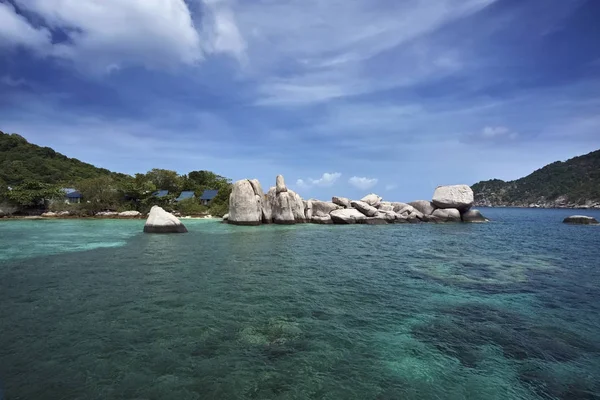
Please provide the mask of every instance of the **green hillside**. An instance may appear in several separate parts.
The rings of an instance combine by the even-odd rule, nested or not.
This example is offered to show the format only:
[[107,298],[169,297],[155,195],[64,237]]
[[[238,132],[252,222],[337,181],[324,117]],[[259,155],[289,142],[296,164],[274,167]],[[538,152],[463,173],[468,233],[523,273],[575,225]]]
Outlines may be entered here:
[[16,134],[6,134],[0,131],[0,181],[9,186],[16,186],[28,181],[34,181],[47,184],[59,184],[70,186],[79,180],[107,176],[111,176],[115,178],[123,177],[126,175],[113,173],[109,170],[98,168],[90,164],[85,163],[73,158],[69,158],[48,147],[41,147],[30,143],[24,138]]
[[544,167],[521,179],[507,182],[496,179],[479,182],[472,186],[475,196],[476,204],[480,206],[528,206],[533,204],[543,207],[570,207],[600,204],[600,149],[588,154],[570,159],[564,162],[557,161]]

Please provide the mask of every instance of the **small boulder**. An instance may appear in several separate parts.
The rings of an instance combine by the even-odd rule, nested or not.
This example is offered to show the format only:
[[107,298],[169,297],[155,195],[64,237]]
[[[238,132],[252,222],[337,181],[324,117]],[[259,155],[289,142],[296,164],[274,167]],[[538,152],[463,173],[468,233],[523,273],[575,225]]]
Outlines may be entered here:
[[461,222],[461,215],[458,209],[449,208],[447,209],[437,209],[433,212],[432,216],[436,218],[440,222]]
[[57,215],[56,213],[52,212],[46,212],[42,214],[41,213],[41,217],[56,217]]
[[394,207],[392,203],[390,202],[381,202],[377,208],[381,211],[394,211]]
[[141,213],[138,211],[126,211],[118,214],[119,217],[137,217],[141,216]]
[[589,216],[576,215],[565,218],[562,223],[572,224],[585,225],[596,225],[600,223],[594,218]]
[[332,220],[334,224],[355,224],[361,221],[366,219],[367,217],[359,211],[355,209],[341,209],[339,210],[332,211],[330,215]]
[[341,208],[340,206],[332,202],[328,202],[316,200],[312,200],[312,215],[321,217],[323,216],[327,216],[333,211],[337,210]]
[[179,219],[158,206],[153,206],[144,227],[144,233],[184,233],[188,232],[185,226],[181,223]]
[[474,209],[470,209],[470,210],[465,212],[461,214],[461,217],[463,222],[474,223],[479,223],[488,222],[489,220],[483,216],[479,210]]
[[420,212],[425,215],[431,215],[435,211],[436,207],[432,202],[425,200],[419,200],[412,202],[411,202],[407,204],[413,207]]
[[228,221],[229,219],[229,214],[227,214],[229,213],[225,214],[222,218],[223,221]]
[[350,199],[342,197],[338,197],[334,196],[333,198],[332,196],[332,202],[337,205],[341,206],[345,208],[351,208],[351,203]]
[[396,221],[397,217],[396,213],[395,213],[392,211],[382,211],[381,208],[376,216],[377,217],[383,219],[389,223],[393,223]]
[[118,216],[118,213],[116,212],[109,211],[105,211],[103,212],[99,212],[95,214],[95,216],[100,217],[113,217]]
[[376,207],[378,207],[382,200],[383,199],[379,196],[375,194],[371,193],[361,199],[361,201],[366,203],[371,206]]
[[438,186],[435,191],[432,201],[436,207],[444,209],[457,209],[464,212],[471,208],[474,202],[474,195],[472,189],[467,185],[450,185],[448,186]]
[[57,215],[61,217],[69,216],[70,214],[70,212],[68,211],[61,211],[60,213],[59,211]]
[[328,216],[313,216],[310,221],[313,223],[318,224],[333,224],[333,221],[330,215],[326,215]]
[[276,180],[276,192],[277,194],[285,192],[289,191],[288,190],[286,186],[284,181],[284,177],[281,175],[277,175]]
[[378,212],[377,208],[363,201],[352,201],[351,203],[352,207],[353,207],[368,217],[374,217]]

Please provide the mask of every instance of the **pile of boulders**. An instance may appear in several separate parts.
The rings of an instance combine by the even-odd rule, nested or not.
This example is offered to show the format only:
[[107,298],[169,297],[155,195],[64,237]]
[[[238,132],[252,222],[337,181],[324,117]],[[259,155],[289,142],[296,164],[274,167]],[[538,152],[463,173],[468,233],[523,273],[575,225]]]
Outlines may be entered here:
[[303,223],[307,222],[321,224],[376,224],[433,222],[437,223],[450,222],[488,222],[478,210],[471,210],[475,198],[471,189],[468,185],[441,186],[436,189],[432,201],[423,200],[407,203],[383,201],[381,197],[372,193],[359,200],[352,200],[342,197],[333,197],[331,202],[316,200],[304,200],[296,193],[286,187],[283,176],[279,175],[276,179],[276,186],[271,188],[265,195],[259,181],[245,179],[234,183],[229,203],[229,213],[223,217],[224,221],[235,225],[285,224]]

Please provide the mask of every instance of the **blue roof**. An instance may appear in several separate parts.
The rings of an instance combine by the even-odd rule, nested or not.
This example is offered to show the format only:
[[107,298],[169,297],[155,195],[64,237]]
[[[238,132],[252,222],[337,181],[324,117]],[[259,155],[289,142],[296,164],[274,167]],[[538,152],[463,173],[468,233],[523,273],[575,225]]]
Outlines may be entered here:
[[67,194],[77,191],[76,189],[72,188],[62,188],[63,191]]
[[81,198],[83,197],[81,193],[80,192],[75,190],[76,191],[67,192],[66,195],[67,198]]
[[201,196],[200,199],[203,200],[212,200],[218,194],[218,190],[205,190]]
[[194,197],[194,191],[183,191],[176,200],[177,201],[179,201],[192,198]]
[[169,192],[168,190],[160,190],[153,193],[153,196],[161,198],[166,196],[170,193]]

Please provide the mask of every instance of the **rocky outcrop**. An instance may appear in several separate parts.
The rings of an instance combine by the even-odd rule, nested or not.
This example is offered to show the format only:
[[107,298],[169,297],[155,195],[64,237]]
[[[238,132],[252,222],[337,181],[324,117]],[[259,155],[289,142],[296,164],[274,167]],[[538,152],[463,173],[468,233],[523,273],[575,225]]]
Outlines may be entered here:
[[462,222],[460,211],[458,209],[450,208],[445,209],[437,209],[433,212],[432,216],[436,218],[440,222]]
[[599,223],[595,218],[588,216],[579,215],[576,215],[565,218],[562,223],[572,224],[583,225],[598,225]]
[[263,217],[263,199],[256,195],[253,185],[247,178],[236,182],[233,185],[229,201],[229,223],[240,225],[258,225],[262,223]]
[[359,211],[355,209],[341,209],[339,210],[332,211],[330,215],[332,220],[334,224],[354,224],[359,223],[366,220],[367,217]]
[[479,210],[473,209],[471,209],[461,214],[461,218],[463,222],[473,223],[477,223],[488,222],[489,220],[483,216]]
[[471,208],[474,202],[474,197],[472,189],[467,185],[453,185],[449,186],[438,186],[435,191],[433,196],[432,203],[437,207],[443,209],[457,209],[464,212]]
[[138,211],[126,211],[118,214],[119,217],[129,217],[127,218],[140,217],[141,215],[142,214]]
[[105,211],[103,212],[99,212],[94,215],[97,217],[114,217],[118,216],[118,213],[116,212],[109,211]]
[[41,217],[48,218],[57,217],[57,214],[54,212],[46,212],[42,214],[41,213]]
[[222,218],[223,221],[228,221],[229,219],[229,214],[225,214]]
[[228,218],[223,218],[225,222],[243,225],[257,225],[263,223],[290,224],[309,222],[319,224],[354,224],[359,223],[370,224],[409,223],[434,222],[482,222],[487,221],[477,209],[469,212],[472,202],[472,193],[469,187],[462,185],[437,187],[433,202],[422,200],[409,203],[384,201],[381,197],[375,194],[370,194],[359,200],[352,201],[342,197],[333,197],[331,202],[316,200],[303,200],[300,195],[286,187],[283,176],[279,175],[276,179],[276,184],[265,195],[258,180],[242,180],[234,184],[230,200],[230,210]]
[[332,196],[332,202],[335,204],[345,208],[351,208],[351,200],[347,198],[343,197],[338,197],[334,196],[333,198]]
[[353,201],[352,203],[351,201],[351,206],[356,209],[362,213],[367,217],[374,217],[378,214],[378,209],[374,207],[363,201]]
[[408,205],[413,207],[420,212],[425,215],[431,215],[435,211],[436,207],[432,202],[425,200],[419,200],[408,203]]
[[366,203],[371,206],[376,207],[378,207],[383,199],[381,197],[375,194],[371,193],[361,199],[361,201]]
[[144,233],[184,233],[188,232],[186,228],[179,219],[158,206],[153,206],[144,227]]
[[65,217],[70,215],[70,212],[68,211],[61,211],[56,214],[60,217]]

